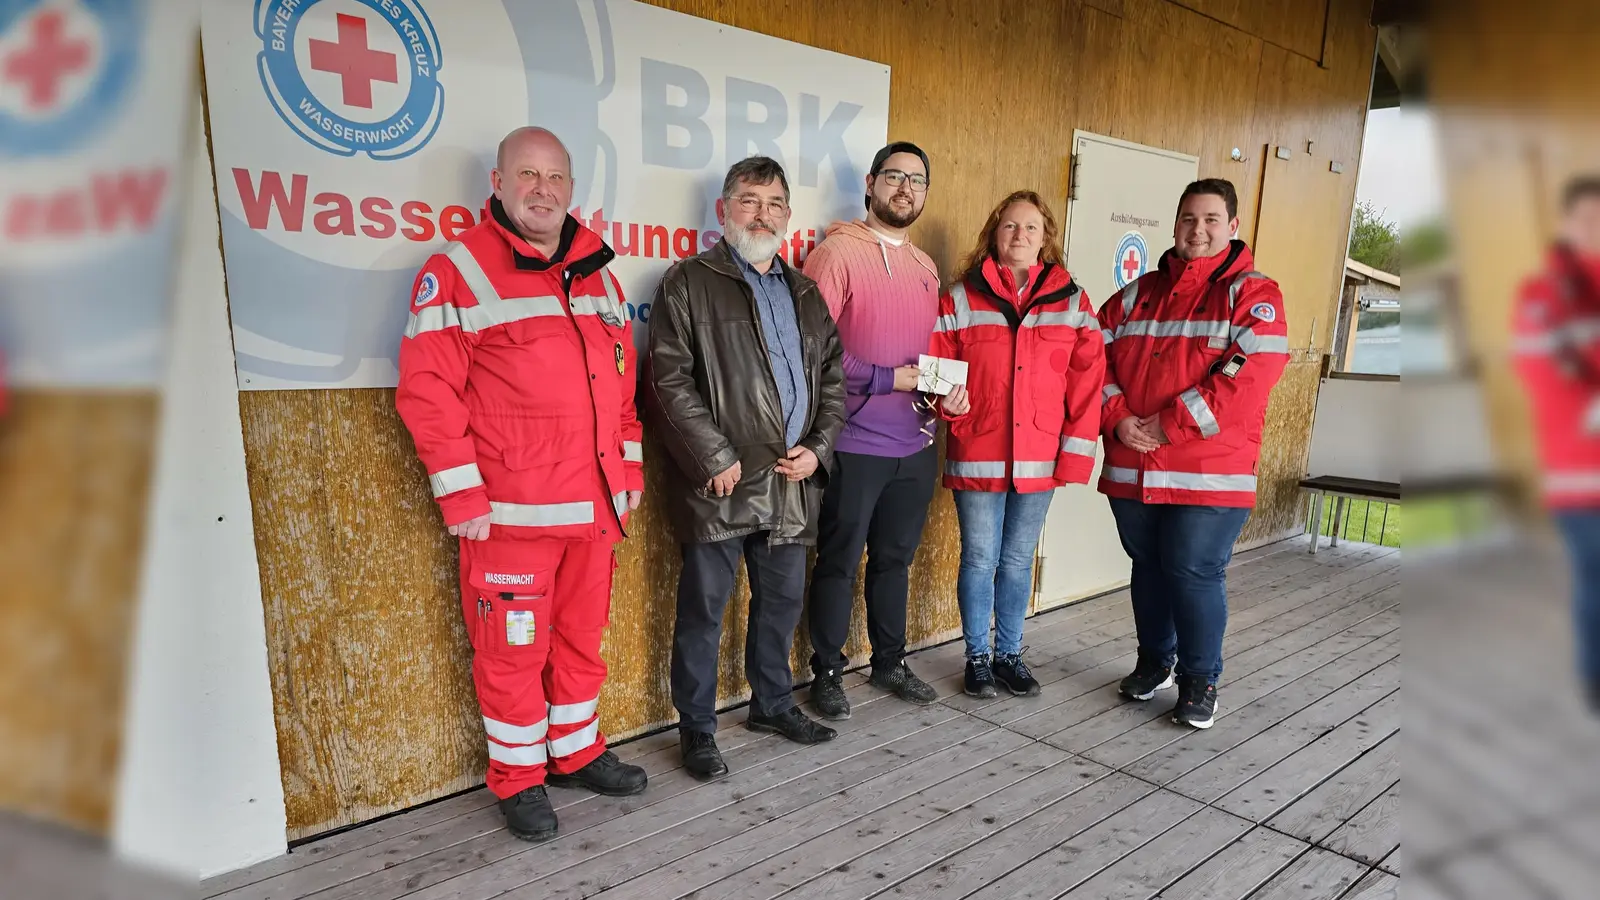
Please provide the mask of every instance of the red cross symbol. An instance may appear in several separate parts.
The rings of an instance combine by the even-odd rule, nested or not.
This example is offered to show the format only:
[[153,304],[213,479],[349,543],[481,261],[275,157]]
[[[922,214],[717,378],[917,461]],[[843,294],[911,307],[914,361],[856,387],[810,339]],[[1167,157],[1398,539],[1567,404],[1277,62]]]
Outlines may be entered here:
[[341,78],[343,104],[366,109],[373,109],[372,81],[398,83],[397,56],[391,53],[370,49],[367,45],[367,20],[362,17],[339,13],[337,17],[337,42],[310,40],[310,62],[312,69],[338,74]]
[[4,60],[3,75],[5,80],[26,84],[26,101],[30,109],[36,110],[49,107],[57,101],[62,80],[67,76],[84,68],[90,63],[91,47],[87,41],[80,39],[67,40],[65,15],[59,10],[47,10],[34,17],[30,27],[31,45],[10,55]]
[[1121,264],[1121,267],[1124,273],[1126,281],[1132,281],[1136,276],[1141,265],[1139,255],[1135,249],[1130,246]]

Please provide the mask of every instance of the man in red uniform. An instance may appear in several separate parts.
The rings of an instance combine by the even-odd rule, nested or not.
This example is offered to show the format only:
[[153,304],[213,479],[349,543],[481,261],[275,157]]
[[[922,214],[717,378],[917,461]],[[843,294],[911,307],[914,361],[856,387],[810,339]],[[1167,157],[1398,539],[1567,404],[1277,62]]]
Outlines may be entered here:
[[1137,668],[1120,683],[1123,695],[1143,701],[1172,684],[1175,661],[1179,693],[1173,721],[1203,729],[1213,725],[1227,616],[1225,571],[1255,498],[1256,470],[1269,395],[1287,365],[1289,345],[1282,293],[1275,282],[1253,269],[1251,249],[1232,237],[1238,230],[1235,186],[1223,179],[1206,179],[1189,184],[1179,199],[1173,245],[1153,269],[1107,301],[1098,314],[1108,352],[1102,421],[1106,452],[1099,488],[1109,496],[1121,540],[1132,561],[1131,591],[1138,641]]
[[558,138],[543,128],[520,128],[501,141],[485,218],[429,259],[416,279],[409,323],[401,347],[397,409],[411,432],[450,533],[459,537],[462,607],[474,652],[473,673],[488,743],[487,787],[499,798],[510,832],[521,839],[540,841],[555,836],[558,822],[543,785],[576,786],[613,796],[644,791],[647,775],[609,752],[598,728],[597,703],[607,669],[599,651],[609,612],[614,552],[643,488],[641,432],[634,405],[636,370],[631,330],[620,288],[605,268],[614,252],[567,213],[572,195],[570,157]]
[[1543,471],[1543,496],[1568,544],[1574,583],[1574,615],[1579,673],[1586,685],[1591,706],[1600,713],[1600,176],[1573,179],[1564,190],[1561,239],[1550,250],[1544,270],[1522,284],[1515,310],[1516,363],[1528,394]]

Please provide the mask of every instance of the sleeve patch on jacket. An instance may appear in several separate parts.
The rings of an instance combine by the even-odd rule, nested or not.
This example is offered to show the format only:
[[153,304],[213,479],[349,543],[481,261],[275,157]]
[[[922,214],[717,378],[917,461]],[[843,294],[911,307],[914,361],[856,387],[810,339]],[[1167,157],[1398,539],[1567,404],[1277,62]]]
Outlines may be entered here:
[[1274,308],[1270,302],[1260,302],[1251,307],[1250,314],[1264,322],[1270,323],[1275,321],[1276,317],[1276,313]]
[[437,277],[434,273],[430,272],[424,274],[419,282],[414,302],[414,306],[421,307],[434,298],[439,293],[439,283]]

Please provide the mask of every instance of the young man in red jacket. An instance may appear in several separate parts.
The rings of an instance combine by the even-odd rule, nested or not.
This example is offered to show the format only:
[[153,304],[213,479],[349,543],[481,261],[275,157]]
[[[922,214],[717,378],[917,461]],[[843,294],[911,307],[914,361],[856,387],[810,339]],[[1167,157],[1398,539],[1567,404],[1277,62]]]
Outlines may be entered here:
[[1591,706],[1600,713],[1600,176],[1571,180],[1564,192],[1562,229],[1559,241],[1550,249],[1544,269],[1522,284],[1515,308],[1516,363],[1528,394],[1542,466],[1544,498],[1569,547],[1574,580],[1574,615],[1579,673],[1586,686]]
[[513,130],[500,144],[487,217],[428,259],[415,282],[410,320],[401,345],[397,409],[412,435],[451,534],[459,537],[463,613],[474,652],[473,675],[485,727],[489,759],[487,779],[514,837],[541,842],[556,835],[557,820],[543,785],[550,783],[624,796],[645,790],[646,773],[609,753],[598,727],[597,703],[607,670],[599,649],[609,612],[614,550],[643,491],[641,433],[634,405],[636,369],[631,330],[619,286],[604,268],[615,254],[567,212],[572,196],[569,154],[553,133],[537,127]]
[[1179,200],[1173,246],[1153,269],[1103,304],[1099,316],[1107,351],[1103,417],[1106,453],[1099,489],[1109,496],[1123,546],[1132,560],[1131,591],[1139,645],[1137,667],[1119,686],[1124,696],[1145,701],[1174,683],[1174,661],[1179,694],[1173,721],[1204,729],[1213,725],[1227,616],[1225,570],[1255,499],[1257,463],[1269,394],[1288,362],[1288,337],[1282,294],[1275,282],[1253,269],[1250,248],[1232,237],[1238,230],[1237,195],[1230,181],[1207,178],[1188,185]]

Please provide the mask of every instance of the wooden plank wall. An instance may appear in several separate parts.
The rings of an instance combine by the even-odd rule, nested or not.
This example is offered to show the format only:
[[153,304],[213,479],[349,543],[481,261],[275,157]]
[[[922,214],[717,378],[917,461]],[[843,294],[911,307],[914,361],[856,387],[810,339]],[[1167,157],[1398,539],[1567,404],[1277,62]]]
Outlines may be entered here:
[[[1319,316],[1318,349],[1329,347],[1338,275],[1322,287],[1319,273],[1338,270],[1355,185],[1374,41],[1364,0],[1187,0],[1052,0],[1000,8],[975,0],[912,0],[865,3],[843,0],[668,0],[665,7],[892,66],[890,137],[917,141],[932,155],[934,187],[914,237],[948,273],[995,202],[1016,187],[1038,188],[1064,213],[1069,145],[1074,127],[1198,155],[1202,174],[1229,177],[1240,187],[1244,237],[1272,225],[1278,247],[1261,266],[1278,278],[1310,284],[1311,295],[1289,297],[1289,316],[1303,348],[1310,320]],[[481,727],[471,695],[466,646],[455,599],[454,560],[406,435],[392,411],[392,390],[241,393],[291,838],[310,835],[476,784],[483,762]],[[671,720],[667,667],[678,560],[650,494],[622,551],[605,654],[613,671],[602,699],[602,728],[617,736]],[[1246,538],[1292,528],[1301,506],[1291,483],[1301,475],[1316,385],[1316,353],[1302,353],[1274,400],[1262,468],[1263,502]],[[950,495],[939,492],[913,575],[912,641],[927,641],[958,629],[954,590],[959,542]],[[1293,183],[1321,172],[1320,209],[1281,198],[1261,209],[1268,145],[1297,147]],[[721,661],[725,696],[741,694],[742,599],[730,605]],[[647,441],[647,484],[658,490],[661,458]],[[849,650],[859,653],[865,642],[859,620]],[[1344,175],[1328,175],[1328,160],[1343,161]],[[810,652],[802,636],[794,655],[798,663]],[[1236,146],[1248,157],[1242,164],[1228,158]]]
[[0,807],[101,835],[110,828],[119,750],[127,664],[131,646],[160,398],[148,390],[118,392],[23,390],[11,396],[0,429],[0,622]]

